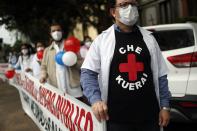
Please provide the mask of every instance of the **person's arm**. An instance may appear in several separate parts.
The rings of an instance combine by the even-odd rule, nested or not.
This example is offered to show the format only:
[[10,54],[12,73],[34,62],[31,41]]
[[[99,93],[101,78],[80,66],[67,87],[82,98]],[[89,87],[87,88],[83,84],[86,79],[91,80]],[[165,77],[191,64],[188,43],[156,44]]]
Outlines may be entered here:
[[48,75],[47,74],[47,51],[49,50],[45,49],[44,51],[43,58],[41,63],[40,76],[40,81],[41,83],[45,83],[47,80]]
[[108,113],[108,108],[105,102],[103,102],[101,98],[101,94],[98,81],[98,73],[87,69],[83,69],[82,67],[81,72],[81,80],[80,80],[84,95],[88,98],[88,100],[92,106],[92,108],[93,112],[98,120],[99,121],[104,120],[108,120],[109,118],[107,111]]
[[98,36],[92,44],[88,52],[81,68],[81,83],[83,90],[84,94],[88,99],[91,104],[92,110],[94,114],[98,121],[104,120],[108,120],[109,119],[107,111],[108,110],[107,105],[101,98],[101,93],[98,82],[98,74],[100,73],[101,63],[100,53],[99,49],[100,41]]
[[168,84],[167,75],[163,75],[165,76],[159,77],[159,87],[160,99],[160,103],[161,109],[159,115],[159,125],[162,126],[167,126],[170,120],[170,113],[169,111],[170,107],[169,103],[171,95],[170,90],[169,92]]
[[158,71],[159,87],[160,104],[161,109],[159,113],[159,125],[163,127],[168,125],[168,124],[170,120],[170,113],[168,109],[166,109],[166,107],[168,108],[169,107],[170,93],[168,87],[168,79],[167,81],[168,68],[166,64],[161,51],[157,42],[154,37],[156,52],[157,58],[158,64],[157,62],[158,66]]
[[165,61],[159,46],[154,36],[153,39],[155,43],[156,53],[158,64],[157,62],[158,66],[158,72],[159,88],[160,104],[161,109],[163,107],[169,107],[169,103],[171,95],[168,87],[168,81],[167,76],[168,72],[168,68]]
[[88,69],[83,69],[82,67],[81,72],[81,80],[80,78],[81,86],[82,86],[84,95],[86,96],[91,105],[96,102],[99,101],[101,101],[101,93],[99,88],[98,77],[98,73],[90,70]]
[[169,90],[168,85],[167,75],[165,75],[159,78],[159,84],[160,98],[160,103],[161,107],[170,107],[169,103],[171,96],[171,94]]

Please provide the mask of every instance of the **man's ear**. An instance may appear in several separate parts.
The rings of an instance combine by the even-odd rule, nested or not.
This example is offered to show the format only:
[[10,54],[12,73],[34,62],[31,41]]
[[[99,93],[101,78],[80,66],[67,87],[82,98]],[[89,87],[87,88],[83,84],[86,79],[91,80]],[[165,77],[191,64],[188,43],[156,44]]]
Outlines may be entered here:
[[110,10],[110,14],[114,19],[115,17],[115,8],[111,8]]

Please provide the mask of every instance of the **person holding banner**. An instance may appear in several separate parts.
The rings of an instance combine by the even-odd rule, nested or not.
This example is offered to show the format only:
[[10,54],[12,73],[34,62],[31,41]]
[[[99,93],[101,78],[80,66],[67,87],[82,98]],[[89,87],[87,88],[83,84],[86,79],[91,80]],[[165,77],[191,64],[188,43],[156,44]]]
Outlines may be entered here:
[[81,68],[81,83],[84,94],[88,99],[92,106],[92,109],[96,117],[99,121],[103,120],[107,120],[107,131],[158,131],[169,124],[170,116],[169,100],[171,96],[168,87],[167,73],[168,71],[166,64],[160,50],[157,42],[151,33],[137,25],[138,16],[137,1],[135,0],[108,0],[110,7],[110,12],[116,23],[109,28],[101,33],[93,42]]
[[31,64],[30,69],[31,67],[32,74],[34,77],[39,78],[40,78],[40,68],[43,55],[43,54],[45,47],[43,43],[41,42],[37,42],[36,45],[36,54],[34,54]]
[[[52,23],[50,27],[50,32],[52,39],[51,45],[45,49],[42,62],[41,65],[41,75],[40,82],[43,83],[47,81],[48,81],[48,83],[58,88],[63,91],[63,92],[75,97],[75,98],[82,99],[81,97],[83,96],[80,84],[79,68],[76,67],[78,66],[73,66],[69,67],[65,66],[61,59],[64,51],[64,46],[63,31],[61,25],[58,23]],[[72,53],[71,53],[72,55],[74,54]]]
[[33,57],[31,50],[30,45],[29,45],[26,43],[25,43],[21,45],[21,54],[18,59],[18,60],[14,67],[16,69],[21,68],[21,71],[24,72],[30,72],[31,70],[31,68],[30,68]]

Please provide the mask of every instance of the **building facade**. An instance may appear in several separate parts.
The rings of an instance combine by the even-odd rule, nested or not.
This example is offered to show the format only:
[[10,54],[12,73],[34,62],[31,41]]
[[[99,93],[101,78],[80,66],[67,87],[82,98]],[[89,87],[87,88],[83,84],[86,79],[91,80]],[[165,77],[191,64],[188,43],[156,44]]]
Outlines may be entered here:
[[142,26],[155,25],[160,24],[175,23],[179,22],[183,19],[188,19],[190,18],[197,19],[197,0],[139,0],[139,4],[140,4],[139,8],[140,14],[140,23]]

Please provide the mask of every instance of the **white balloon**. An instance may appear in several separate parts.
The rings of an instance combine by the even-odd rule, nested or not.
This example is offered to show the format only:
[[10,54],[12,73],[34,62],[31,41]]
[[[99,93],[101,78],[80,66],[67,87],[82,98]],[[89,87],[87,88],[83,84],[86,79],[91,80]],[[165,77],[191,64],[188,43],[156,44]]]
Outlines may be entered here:
[[76,64],[77,62],[77,56],[74,52],[70,51],[67,52],[66,51],[62,57],[62,60],[65,65],[68,66],[72,66]]

